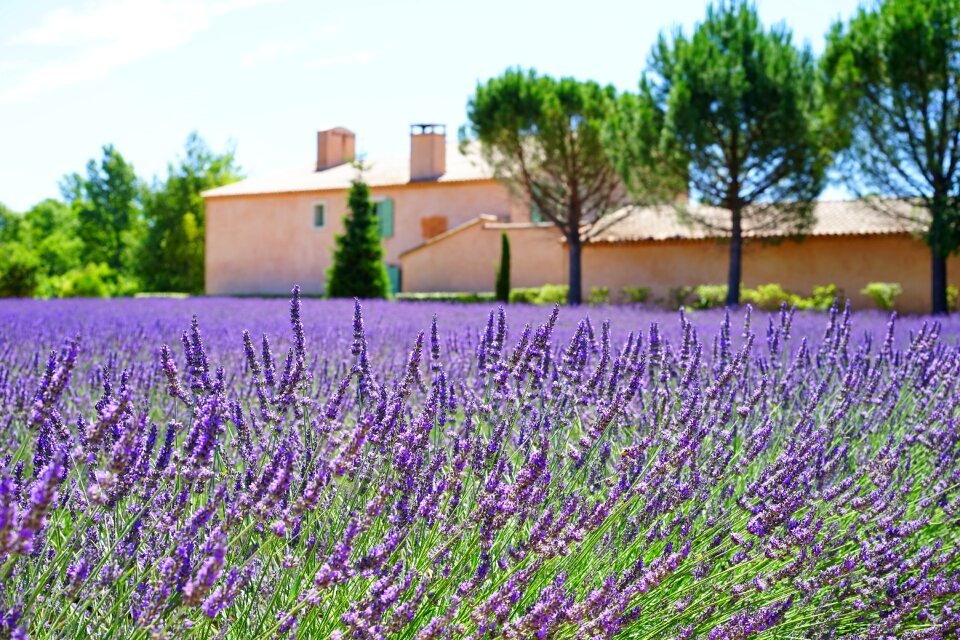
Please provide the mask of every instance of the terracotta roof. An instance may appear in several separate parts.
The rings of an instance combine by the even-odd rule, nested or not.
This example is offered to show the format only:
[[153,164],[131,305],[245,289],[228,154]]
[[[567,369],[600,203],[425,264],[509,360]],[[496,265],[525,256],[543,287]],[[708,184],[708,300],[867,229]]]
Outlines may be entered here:
[[[672,206],[650,207],[626,207],[603,218],[587,232],[591,243],[721,238],[730,235],[723,229],[729,226],[729,212],[724,209],[688,204],[687,211],[698,218],[706,220],[708,225],[681,221]],[[873,235],[911,233],[919,231],[917,223],[886,215],[862,200],[843,201],[819,201],[814,208],[815,223],[806,235],[818,236]],[[767,228],[750,228],[748,221],[743,232],[746,237],[776,237],[784,235],[782,230]],[[896,212],[903,216],[923,216],[907,202],[894,203]]]
[[[601,219],[592,230],[587,229],[589,243],[610,243],[724,238],[729,235],[721,229],[708,227],[702,224],[681,222],[673,206],[654,207],[625,207]],[[820,201],[815,206],[816,223],[805,235],[816,236],[885,235],[920,232],[919,223],[886,215],[862,200]],[[553,226],[548,222],[503,222],[496,216],[483,214],[401,253],[401,257],[436,244],[479,224],[486,230],[530,230]],[[720,227],[729,221],[729,212],[721,208],[687,205],[687,211]],[[886,209],[906,218],[921,219],[924,212],[903,201],[885,202]],[[772,238],[782,236],[783,232],[772,229],[750,230],[745,230],[745,237]],[[565,241],[559,231],[557,237],[558,243]]]
[[[205,198],[278,193],[290,193],[347,189],[357,174],[350,162],[320,171],[312,165],[248,179],[203,192]],[[465,154],[460,152],[457,143],[448,143],[446,150],[446,172],[435,180],[423,182],[434,183],[444,183],[493,179],[493,172],[483,160],[475,146],[468,147]],[[396,186],[410,184],[410,166],[409,155],[375,159],[364,161],[367,168],[364,175],[365,182],[372,187]]]

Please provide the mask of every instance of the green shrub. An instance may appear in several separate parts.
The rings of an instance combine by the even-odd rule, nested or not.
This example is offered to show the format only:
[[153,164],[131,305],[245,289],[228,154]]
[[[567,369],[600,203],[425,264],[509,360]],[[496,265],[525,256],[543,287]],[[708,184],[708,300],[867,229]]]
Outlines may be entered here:
[[[775,311],[785,304],[790,307],[795,306],[800,309],[824,310],[829,308],[835,298],[841,298],[844,293],[835,285],[816,286],[811,297],[805,298],[786,290],[777,283],[760,284],[755,288],[741,288],[741,302],[763,310]],[[704,284],[691,287],[678,287],[669,290],[667,303],[673,308],[683,306],[695,309],[707,309],[723,307],[726,303],[727,285]],[[623,291],[630,297],[626,287]]]
[[533,287],[531,288],[516,288],[510,290],[509,303],[534,304],[539,292],[539,287]]
[[534,304],[542,305],[545,304],[566,304],[569,289],[567,285],[561,285],[547,284],[540,287],[520,288],[511,290],[509,303]]
[[139,291],[140,285],[137,279],[121,274],[115,274],[111,283],[110,294],[113,297],[129,297],[133,296]]
[[133,295],[134,298],[140,299],[155,298],[178,299],[186,299],[191,297],[191,294],[182,292],[161,292],[138,292]]
[[470,303],[488,303],[496,300],[494,292],[427,292],[425,293],[399,293],[394,296],[394,299],[404,301]]
[[692,296],[694,295],[695,287],[689,286],[683,286],[669,289],[667,297],[667,304],[672,309],[677,309],[682,306],[685,307],[690,306]]
[[[752,289],[742,288],[741,300],[745,304],[750,304],[758,309],[775,311],[784,303],[802,310],[828,310],[834,300],[843,298],[843,291],[834,284],[815,286],[811,297],[802,297],[785,290],[778,283],[761,284]],[[673,308],[684,306],[690,309],[707,309],[724,307],[727,290],[726,285],[699,285],[669,289],[667,301],[659,300],[661,304],[665,302]],[[548,305],[567,302],[568,286],[547,284],[541,287],[516,288],[510,291],[509,303]],[[402,293],[395,296],[397,300],[469,303],[489,303],[497,300],[495,292],[431,292],[427,293]],[[626,303],[644,303],[650,300],[650,288],[626,286],[622,289]],[[610,293],[608,287],[593,287],[588,298],[589,304],[597,305],[610,303]],[[951,286],[948,295],[951,308],[957,306],[957,288]]]
[[812,297],[804,300],[809,304],[806,308],[815,310],[828,310],[836,299],[838,301],[844,297],[844,291],[834,284],[813,287]]
[[82,267],[71,270],[61,275],[47,277],[40,282],[37,291],[37,296],[45,298],[63,298],[80,297],[103,298],[137,295],[138,283],[134,278],[120,274],[104,263],[89,263]]
[[601,305],[608,304],[610,300],[610,296],[608,287],[592,287],[588,300],[588,303],[592,305]]
[[632,303],[636,304],[641,303],[645,303],[649,298],[651,292],[649,287],[636,287],[627,285],[623,287],[622,291],[625,299],[628,303]]
[[692,307],[696,309],[708,309],[722,307],[726,300],[728,289],[726,285],[699,285],[694,288]]
[[947,302],[949,310],[958,310],[958,301],[960,301],[960,289],[953,285],[947,285]]
[[741,302],[744,304],[750,304],[759,309],[772,311],[778,309],[785,303],[789,306],[798,305],[802,299],[798,296],[787,291],[778,284],[774,283],[758,285],[755,289],[742,288],[741,293]]
[[64,274],[64,281],[59,297],[90,297],[103,298],[110,297],[112,293],[111,281],[114,274],[108,265],[101,263],[90,263],[79,269],[72,270]]
[[538,295],[534,304],[566,304],[568,297],[569,287],[566,285],[547,284],[540,287]]
[[891,282],[872,282],[867,284],[861,293],[871,298],[879,310],[893,311],[896,297],[902,294],[902,288],[899,283]]

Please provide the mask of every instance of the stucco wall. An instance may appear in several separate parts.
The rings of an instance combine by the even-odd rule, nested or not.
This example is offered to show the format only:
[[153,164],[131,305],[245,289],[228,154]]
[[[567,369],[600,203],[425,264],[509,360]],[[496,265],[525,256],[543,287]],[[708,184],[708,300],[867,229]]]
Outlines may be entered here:
[[[342,219],[346,212],[346,190],[320,192],[208,198],[207,202],[206,225],[206,292],[212,294],[286,294],[294,283],[299,283],[305,293],[322,293],[334,243],[334,235],[343,232]],[[394,199],[394,236],[384,240],[387,264],[399,265],[399,254],[420,244],[424,241],[421,217],[446,216],[448,229],[457,226],[482,214],[523,217],[526,208],[512,199],[504,186],[491,180],[473,182],[416,184],[371,189],[373,199],[388,197]],[[313,226],[313,209],[316,202],[326,203],[326,225],[320,229]]]
[[502,231],[507,233],[511,244],[511,283],[513,287],[538,286],[545,283],[566,283],[566,252],[559,241],[560,235],[551,227],[520,227],[479,222],[401,257],[403,273],[403,292],[453,291],[490,291],[494,289],[496,267],[500,259]]
[[[809,295],[814,285],[837,284],[858,308],[870,308],[873,303],[859,292],[870,281],[899,282],[905,291],[897,300],[897,309],[906,312],[927,312],[930,306],[930,253],[923,243],[906,235],[809,237],[801,242],[785,241],[775,245],[748,243],[744,249],[743,282],[748,287],[766,283],[777,283],[792,292]],[[671,288],[690,285],[726,283],[729,244],[702,240],[599,245],[586,246],[583,255],[584,291],[594,286],[608,286],[612,297],[618,297],[625,285],[650,287],[654,297],[665,298]],[[952,258],[947,268],[953,283],[960,281],[960,259]]]
[[[908,235],[861,236],[810,237],[801,242],[785,241],[775,245],[749,241],[744,248],[743,281],[747,287],[776,282],[789,291],[808,296],[816,285],[834,284],[841,288],[857,308],[872,308],[872,301],[859,292],[870,281],[899,282],[905,291],[897,300],[898,311],[920,313],[930,310],[930,261],[927,246]],[[480,223],[403,256],[404,291],[491,291],[500,251],[500,231],[507,230],[511,242],[512,286],[520,287],[567,282],[567,247],[558,242],[558,233],[548,228],[515,228]],[[585,245],[583,252],[583,283],[585,294],[593,287],[607,286],[613,299],[622,299],[623,286],[649,286],[654,299],[667,300],[671,288],[703,284],[725,284],[729,245],[721,241],[693,240]],[[951,283],[960,283],[960,258],[950,258],[948,265]]]

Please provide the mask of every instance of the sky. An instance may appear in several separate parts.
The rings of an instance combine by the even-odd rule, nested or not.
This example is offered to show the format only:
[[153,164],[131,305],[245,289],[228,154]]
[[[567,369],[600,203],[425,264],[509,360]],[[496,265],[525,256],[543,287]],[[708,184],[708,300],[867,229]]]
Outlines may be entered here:
[[[59,197],[58,184],[65,174],[83,171],[88,159],[101,157],[102,146],[112,143],[145,179],[164,178],[167,166],[181,154],[188,135],[195,130],[216,152],[233,146],[245,175],[254,176],[315,162],[316,130],[345,126],[357,134],[357,151],[371,158],[408,153],[410,123],[446,123],[450,137],[466,122],[466,104],[477,84],[513,66],[612,84],[620,91],[634,91],[658,34],[680,27],[688,32],[705,15],[705,0],[505,0],[465,1],[340,0],[0,0],[0,202],[19,212],[48,197]],[[767,25],[784,22],[793,30],[795,41],[822,51],[824,35],[833,21],[850,17],[860,2],[853,0],[758,0],[759,16]]]

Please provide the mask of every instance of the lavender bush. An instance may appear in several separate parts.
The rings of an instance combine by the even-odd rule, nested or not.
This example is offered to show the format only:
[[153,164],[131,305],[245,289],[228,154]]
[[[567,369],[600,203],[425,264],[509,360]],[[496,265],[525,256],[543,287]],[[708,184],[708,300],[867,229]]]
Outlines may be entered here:
[[960,628],[958,385],[958,324],[860,313],[672,314],[629,308],[551,311],[527,306],[485,312],[466,306],[301,301],[296,290],[290,303],[269,300],[3,301],[0,315],[0,636],[22,638],[672,638],[954,638]]

